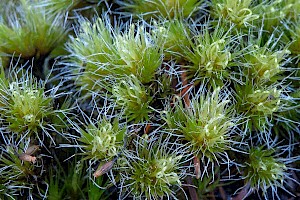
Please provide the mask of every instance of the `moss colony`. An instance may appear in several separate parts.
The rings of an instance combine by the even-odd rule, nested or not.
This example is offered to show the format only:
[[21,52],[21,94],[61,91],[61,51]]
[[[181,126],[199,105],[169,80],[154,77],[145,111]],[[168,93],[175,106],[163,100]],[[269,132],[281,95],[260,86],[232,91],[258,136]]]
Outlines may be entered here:
[[76,199],[100,200],[109,199],[189,199],[193,200],[212,199],[232,200],[253,199],[300,199],[300,57],[300,0],[93,0],[1,0],[0,7],[0,199],[47,199],[51,200]]

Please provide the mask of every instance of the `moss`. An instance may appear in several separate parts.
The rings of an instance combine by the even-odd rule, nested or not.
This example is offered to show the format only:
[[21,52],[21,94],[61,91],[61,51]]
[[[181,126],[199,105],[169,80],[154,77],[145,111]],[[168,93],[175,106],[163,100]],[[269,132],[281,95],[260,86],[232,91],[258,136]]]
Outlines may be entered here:
[[0,7],[0,199],[11,199],[196,199],[234,198],[239,199],[290,199],[297,193],[299,165],[299,79],[299,1],[225,0],[128,0],[124,1],[100,0],[69,1],[61,0],[24,0],[14,1],[2,0]]

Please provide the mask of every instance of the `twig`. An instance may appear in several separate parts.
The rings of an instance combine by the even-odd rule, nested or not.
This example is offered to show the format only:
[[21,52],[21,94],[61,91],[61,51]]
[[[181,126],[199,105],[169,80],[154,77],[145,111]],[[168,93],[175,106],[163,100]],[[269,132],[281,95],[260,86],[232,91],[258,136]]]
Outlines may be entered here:
[[227,200],[227,195],[223,187],[221,186],[218,187],[219,191],[219,192],[221,196],[221,197],[223,200]]
[[213,190],[211,193],[210,191],[210,196],[212,200],[216,200]]
[[187,76],[186,78],[186,73],[184,70],[181,75],[182,85],[183,89],[180,92],[180,97],[181,95],[184,99],[186,107],[189,107],[190,105],[190,101],[188,93],[188,90],[194,85],[188,85]]
[[198,157],[195,155],[194,154],[194,159],[193,159],[195,171],[196,179],[199,179],[201,175],[200,165],[200,161]]
[[[191,198],[191,200],[199,200],[198,197],[196,190],[194,187],[188,186],[189,193]],[[192,179],[189,175],[188,177],[187,175],[186,180],[189,185],[193,185]]]

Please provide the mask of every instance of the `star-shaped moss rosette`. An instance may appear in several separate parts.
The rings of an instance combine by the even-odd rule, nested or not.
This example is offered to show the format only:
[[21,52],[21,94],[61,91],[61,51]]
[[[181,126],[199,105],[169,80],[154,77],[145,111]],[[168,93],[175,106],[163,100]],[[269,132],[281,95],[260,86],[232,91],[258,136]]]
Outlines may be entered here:
[[27,0],[19,1],[21,2],[4,4],[3,6],[7,6],[7,12],[0,13],[3,20],[0,21],[0,52],[11,55],[21,56],[23,58],[28,59],[33,57],[37,58],[49,55],[51,51],[65,42],[66,38],[67,30],[64,23],[63,17],[58,15],[56,16],[49,15],[43,7],[36,7],[34,2]]
[[254,46],[254,47],[250,54],[246,55],[245,54],[245,59],[248,66],[249,64],[248,71],[249,75],[248,77],[254,80],[258,83],[271,81],[269,82],[275,82],[279,79],[278,75],[284,70],[281,67],[285,57],[291,52],[287,50],[286,50],[271,52],[264,47],[260,48],[256,46]]
[[266,199],[272,198],[273,199],[281,199],[278,192],[280,188],[290,193],[286,187],[292,182],[297,181],[290,177],[289,168],[290,170],[289,163],[300,159],[296,157],[292,158],[284,158],[280,157],[284,152],[281,148],[277,149],[271,147],[267,149],[262,146],[255,147],[251,147],[249,150],[249,155],[248,159],[243,166],[243,176],[246,183],[250,184],[250,190],[262,191],[262,197]]
[[152,99],[150,95],[150,91],[146,89],[146,87],[139,81],[137,77],[132,75],[125,78],[127,79],[113,85],[112,92],[112,98],[115,103],[115,108],[120,110],[120,112],[123,116],[128,122],[133,121],[137,123],[146,121],[150,119],[150,114],[152,110],[150,106]]
[[4,71],[2,71],[1,80],[0,82],[2,95],[0,99],[2,106],[1,112],[2,126],[7,132],[12,132],[19,133],[19,138],[24,137],[36,137],[42,144],[45,137],[50,138],[54,144],[53,134],[63,135],[63,131],[67,126],[63,121],[66,115],[67,111],[66,112],[67,103],[61,105],[60,109],[55,109],[54,104],[55,99],[66,94],[57,92],[59,85],[48,90],[46,88],[46,81],[39,81],[28,72],[30,71],[16,71],[13,69],[8,72],[8,76],[4,75]]
[[224,97],[224,99],[220,100],[220,88],[217,88],[214,92],[206,95],[203,93],[191,100],[191,104],[189,108],[184,108],[182,103],[177,103],[173,110],[164,111],[164,119],[170,128],[184,136],[184,140],[189,142],[190,146],[190,151],[203,159],[208,159],[208,163],[218,162],[218,160],[226,154],[226,150],[230,150],[235,141],[231,139],[232,131],[235,126],[234,117],[230,111],[228,104],[230,101]]
[[161,40],[161,42],[164,48],[164,60],[168,61],[169,60],[173,58],[174,58],[179,61],[183,60],[182,55],[184,52],[185,48],[190,46],[189,39],[191,35],[191,31],[188,23],[183,20],[179,19],[174,19],[170,20],[159,20],[155,23],[155,27],[156,27],[153,31]]
[[102,161],[104,162],[109,161],[117,156],[121,151],[124,146],[126,134],[127,131],[125,127],[120,126],[117,119],[113,120],[112,121],[104,118],[105,119],[99,119],[98,122],[93,122],[91,119],[90,123],[81,128],[76,123],[72,122],[77,133],[79,133],[79,137],[74,136],[78,142],[78,144],[83,152],[79,154],[84,155],[84,160],[90,160],[94,162],[97,161]]
[[[44,118],[52,112],[51,101],[52,101],[51,97],[45,97],[43,88],[34,87],[30,87],[30,85],[24,85],[20,86],[17,82],[12,82],[9,89],[11,92],[11,102],[9,106],[8,115],[6,120],[10,123],[9,127],[12,131],[19,132],[28,130],[33,132],[37,132],[37,129]],[[33,83],[28,83],[31,84]]]
[[128,75],[132,74],[136,76],[143,84],[148,83],[153,80],[156,72],[161,65],[163,56],[162,53],[162,49],[159,45],[157,36],[154,34],[149,34],[146,29],[145,25],[136,26],[135,24],[129,24],[127,29],[117,35],[115,39],[115,43],[117,51],[117,53],[120,57],[123,63],[119,69],[120,71],[115,72],[121,75]]
[[120,59],[120,55],[117,55],[116,50],[113,44],[113,38],[111,34],[112,28],[107,21],[98,18],[92,23],[87,20],[81,19],[80,22],[80,28],[76,32],[76,37],[72,36],[70,40],[66,45],[67,51],[70,52],[70,56],[67,61],[68,71],[71,69],[72,77],[75,81],[75,84],[80,87],[80,90],[86,90],[98,92],[107,86],[106,85],[102,86],[96,84],[99,82],[105,83],[105,77],[111,72],[109,71],[114,69],[113,65],[118,63]]
[[201,27],[201,31],[194,33],[195,37],[190,37],[189,40],[190,46],[183,46],[183,51],[182,55],[184,59],[187,63],[182,67],[187,71],[188,78],[193,79],[197,81],[202,81],[206,80],[210,85],[215,87],[222,86],[226,80],[230,80],[230,75],[232,70],[231,66],[234,65],[232,61],[237,55],[240,51],[236,51],[233,53],[234,46],[232,44],[239,37],[233,37],[227,29],[227,31],[219,24],[217,28],[215,28],[211,33],[211,29],[210,25],[205,25]]
[[285,165],[271,155],[273,154],[272,150],[264,150],[261,148],[252,148],[254,149],[250,149],[249,156],[249,160],[246,164],[247,166],[245,172],[246,178],[250,181],[250,185],[253,187],[258,187],[256,188],[264,187],[268,187],[264,189],[266,189],[275,183],[280,185],[283,181],[285,173],[287,169]]
[[121,199],[127,196],[131,196],[135,199],[159,199],[164,197],[171,198],[176,198],[176,193],[174,188],[179,188],[182,186],[183,178],[185,177],[188,166],[183,165],[190,160],[191,155],[186,152],[187,148],[179,143],[179,140],[171,141],[170,134],[162,132],[155,133],[162,136],[161,137],[144,135],[142,137],[138,137],[132,141],[132,148],[126,149],[123,153],[124,158],[120,158],[123,160],[123,165],[120,169],[121,181],[120,179]]
[[269,129],[272,119],[274,113],[280,110],[283,106],[282,101],[281,90],[276,88],[274,85],[269,87],[257,85],[253,85],[250,83],[248,83],[240,87],[237,83],[236,86],[236,96],[237,102],[235,107],[238,113],[245,115],[249,120],[247,124],[247,128],[250,132],[257,130],[261,131]]
[[237,28],[241,29],[241,28],[245,29],[250,26],[253,26],[253,21],[257,20],[259,17],[259,15],[253,13],[253,7],[252,9],[253,4],[252,0],[212,0],[211,3],[211,12],[212,16],[218,19],[221,18],[223,22],[224,23],[228,26],[232,25],[230,23],[234,24],[236,29]]
[[71,38],[71,42],[67,43],[67,49],[71,54],[68,62],[68,66],[72,66],[72,76],[75,80],[75,84],[81,87],[80,90],[85,91],[89,91],[95,93],[99,93],[104,90],[110,91],[110,83],[106,79],[110,78],[114,80],[118,80],[133,74],[143,83],[148,83],[153,80],[156,72],[162,63],[162,47],[159,46],[157,37],[148,33],[145,26],[141,25],[128,23],[123,31],[119,26],[114,31],[107,18],[102,19],[98,18],[92,23],[86,20],[80,19],[81,27],[77,34],[77,38]]
[[[283,43],[284,37],[277,37],[277,32],[271,32],[269,36],[263,37],[263,29],[257,32],[251,28],[247,34],[247,40],[242,40],[240,41],[243,51],[239,59],[240,64],[244,81],[248,81],[252,80],[253,84],[269,85],[278,82],[284,78],[284,73],[288,71],[293,71],[288,67],[286,67],[287,63],[292,62],[289,56],[291,52],[288,49],[289,45]],[[257,34],[257,38],[253,36]]]

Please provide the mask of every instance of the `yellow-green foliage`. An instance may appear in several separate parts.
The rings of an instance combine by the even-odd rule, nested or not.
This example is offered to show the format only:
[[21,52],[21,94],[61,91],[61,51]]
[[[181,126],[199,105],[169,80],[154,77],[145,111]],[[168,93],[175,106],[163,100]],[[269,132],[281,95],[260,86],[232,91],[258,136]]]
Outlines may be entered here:
[[90,124],[86,126],[86,128],[78,130],[80,137],[79,141],[83,143],[83,147],[84,153],[86,159],[99,160],[104,160],[108,161],[112,159],[117,156],[124,145],[124,140],[126,133],[126,129],[119,127],[118,121],[110,122],[104,118],[103,120],[96,124]]
[[164,47],[164,58],[165,60],[170,59],[174,56],[177,60],[181,60],[182,54],[184,52],[183,49],[190,46],[189,41],[190,31],[187,24],[184,21],[176,19],[172,19],[174,20],[163,21],[160,25],[160,22],[155,25],[157,29],[154,30],[155,33],[161,41]]
[[[123,176],[122,182],[124,182],[122,189],[123,193],[128,193],[128,195],[141,198],[154,199],[158,199],[164,196],[175,197],[175,193],[172,188],[180,187],[182,183],[184,167],[179,166],[185,152],[180,146],[173,145],[177,148],[170,152],[168,145],[171,145],[168,137],[164,141],[161,137],[157,139],[144,135],[133,140],[134,150],[128,150],[123,154],[125,155],[124,160],[126,160],[124,166],[120,171]],[[185,154],[187,160],[190,154]]]
[[244,176],[246,180],[248,180],[252,188],[262,189],[265,196],[269,187],[279,186],[280,187],[283,183],[284,177],[285,179],[287,169],[286,165],[273,155],[274,154],[273,150],[269,149],[270,150],[265,150],[261,147],[257,147],[250,149],[248,162],[247,160],[246,165],[245,172]]
[[[300,43],[300,0],[81,0],[1,0],[0,5],[0,199],[159,199],[212,199],[226,196],[235,199],[290,199],[297,190],[299,165],[300,71],[299,47]],[[29,147],[40,149],[34,153]]]
[[253,85],[250,83],[248,83],[243,86],[236,86],[237,93],[238,97],[237,98],[238,102],[237,103],[236,108],[240,113],[245,115],[250,118],[249,125],[250,123],[250,130],[259,130],[261,131],[265,129],[267,124],[272,118],[273,114],[279,110],[282,106],[281,101],[281,90],[276,89],[276,87],[262,87],[259,85]]
[[275,76],[282,72],[281,65],[281,64],[284,59],[290,52],[286,49],[279,51],[272,52],[265,47],[261,47],[255,46],[254,47],[249,54],[245,55],[245,59],[246,65],[250,66],[247,70],[249,70],[249,78],[250,78],[256,81],[256,83],[272,81],[276,81],[276,77]]
[[82,87],[83,90],[99,91],[103,89],[109,90],[110,85],[106,81],[102,81],[109,76],[117,79],[126,77],[129,75],[133,74],[143,83],[148,83],[153,79],[155,74],[162,62],[162,47],[157,45],[154,36],[146,32],[145,28],[142,26],[136,27],[132,25],[126,33],[126,31],[122,33],[117,31],[113,33],[112,28],[107,21],[103,22],[99,17],[93,24],[84,20],[76,38],[72,38],[72,41],[68,45],[68,51],[72,54],[71,61],[76,67],[73,72],[76,77],[76,84]]
[[122,5],[124,9],[130,11],[132,14],[137,15],[142,15],[145,17],[143,18],[158,17],[172,18],[181,17],[187,17],[191,16],[194,12],[198,10],[200,5],[201,1],[197,0],[127,0],[125,1],[118,1],[118,3]]
[[230,73],[230,63],[235,56],[230,52],[232,51],[230,43],[235,40],[228,36],[230,35],[230,31],[226,31],[223,27],[219,26],[211,33],[209,26],[204,26],[200,32],[193,38],[189,38],[191,47],[185,46],[183,54],[184,59],[189,62],[187,66],[185,66],[187,73],[189,77],[202,80],[207,79],[212,85],[217,86],[222,86],[223,82],[229,77]]
[[120,109],[124,116],[128,121],[135,121],[137,122],[147,120],[149,119],[149,113],[151,112],[150,103],[152,99],[150,96],[149,92],[141,83],[138,79],[138,78],[132,75],[133,76],[127,77],[127,81],[123,80],[119,82],[121,83],[115,83],[117,84],[113,86],[112,92],[112,96],[115,100],[116,104],[116,108]]
[[136,76],[142,83],[149,83],[153,78],[157,69],[159,68],[162,62],[162,55],[161,49],[156,42],[154,37],[147,33],[143,26],[137,27],[137,31],[135,26],[131,26],[127,32],[116,36],[115,46],[116,44],[117,53],[121,58],[124,64],[120,66],[123,73],[128,75],[132,74]]
[[212,15],[216,18],[221,18],[226,24],[230,22],[235,25],[239,28],[243,28],[252,25],[253,21],[258,19],[259,15],[253,13],[251,9],[251,4],[252,0],[212,0]]
[[[11,7],[11,10],[6,13],[5,19],[0,22],[0,52],[8,54],[14,54],[23,58],[30,58],[35,56],[36,58],[47,55],[54,49],[58,46],[62,44],[66,39],[66,30],[62,16],[52,16],[48,15],[43,7],[35,7],[33,2],[32,4],[27,0],[22,0],[20,4],[17,4]],[[0,13],[0,14],[4,15],[4,13]]]
[[217,155],[223,152],[230,146],[230,131],[234,125],[233,120],[230,116],[229,111],[227,105],[230,101],[228,100],[219,101],[219,96],[220,88],[218,88],[211,94],[206,96],[202,95],[198,98],[192,100],[190,107],[185,109],[182,104],[178,103],[173,111],[167,111],[166,113],[165,120],[170,128],[174,129],[184,136],[184,139],[191,143],[191,149],[195,154],[199,154],[212,160],[215,160]]
[[10,84],[9,90],[10,94],[9,105],[6,117],[6,120],[10,123],[9,128],[13,131],[18,132],[27,131],[25,130],[36,132],[38,127],[45,123],[43,119],[47,117],[47,115],[51,114],[52,108],[52,98],[45,95],[43,88],[35,87],[28,85],[21,85],[21,87],[18,83],[14,82]]

